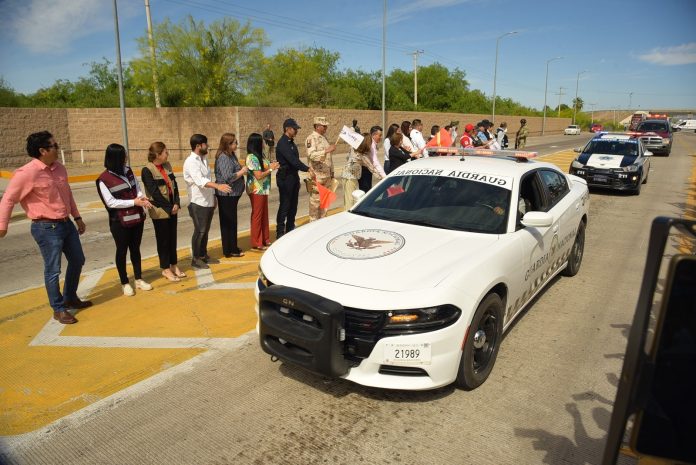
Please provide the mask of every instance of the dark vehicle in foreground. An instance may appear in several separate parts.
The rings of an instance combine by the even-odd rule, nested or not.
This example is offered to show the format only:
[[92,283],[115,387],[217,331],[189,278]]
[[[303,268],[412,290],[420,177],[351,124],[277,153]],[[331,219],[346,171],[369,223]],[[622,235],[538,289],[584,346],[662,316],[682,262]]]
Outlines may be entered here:
[[640,123],[635,131],[647,149],[656,154],[661,154],[670,155],[672,144],[673,134],[668,120],[664,119],[648,119]]
[[646,150],[641,139],[635,135],[627,134],[600,133],[596,136],[582,149],[575,149],[581,154],[571,163],[570,173],[586,180],[588,186],[608,188],[625,191],[631,191],[637,195],[640,193],[641,185],[647,182],[650,169],[650,159],[652,153]]

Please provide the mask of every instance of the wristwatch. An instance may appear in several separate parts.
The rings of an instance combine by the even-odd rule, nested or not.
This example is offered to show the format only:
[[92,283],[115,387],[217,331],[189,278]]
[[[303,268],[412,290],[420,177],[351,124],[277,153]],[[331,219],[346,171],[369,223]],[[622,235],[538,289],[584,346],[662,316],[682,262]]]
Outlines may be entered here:
[[82,217],[80,216],[76,217],[75,217],[72,219],[76,222],[82,220]]

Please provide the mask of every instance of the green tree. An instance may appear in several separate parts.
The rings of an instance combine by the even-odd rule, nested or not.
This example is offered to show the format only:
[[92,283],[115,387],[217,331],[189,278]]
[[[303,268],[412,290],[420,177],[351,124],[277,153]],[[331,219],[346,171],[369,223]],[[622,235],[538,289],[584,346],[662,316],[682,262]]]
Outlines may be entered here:
[[[264,30],[252,27],[249,21],[242,25],[239,21],[229,18],[214,21],[207,28],[203,21],[196,21],[190,15],[178,24],[174,24],[168,19],[155,25],[153,32],[156,52],[158,83],[162,104],[166,106],[223,106],[244,103],[246,94],[253,88],[258,76],[264,56],[262,48],[268,44]],[[154,104],[153,75],[148,40],[146,35],[138,39],[141,56],[131,62],[135,83]]]
[[25,106],[29,103],[27,97],[20,93],[18,93],[5,81],[4,77],[0,77],[0,107],[21,107]]
[[[105,108],[110,107],[118,107],[120,103],[117,70],[108,59],[104,58],[102,62],[93,62],[89,64],[90,69],[88,77],[80,77],[77,81],[58,80],[48,87],[40,89],[29,97],[32,106],[43,107],[72,107],[76,108],[97,107]],[[123,70],[123,79],[125,99],[128,106],[141,106],[144,102],[144,97],[133,84],[132,72],[126,66]]]
[[332,104],[332,91],[341,88],[338,82],[337,63],[340,54],[322,48],[314,47],[296,49],[284,48],[268,59],[264,60],[257,84],[253,92],[252,99],[257,105],[266,106],[308,106],[327,107]]
[[573,99],[573,101],[572,102],[574,107],[577,106],[577,112],[580,112],[582,109],[584,105],[584,102],[582,98],[578,97],[577,99]]

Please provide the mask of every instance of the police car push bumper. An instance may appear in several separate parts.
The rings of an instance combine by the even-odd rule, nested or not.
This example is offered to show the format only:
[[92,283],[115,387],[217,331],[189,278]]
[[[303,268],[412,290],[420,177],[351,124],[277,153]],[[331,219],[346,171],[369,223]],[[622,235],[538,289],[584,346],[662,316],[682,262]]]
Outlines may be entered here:
[[[445,328],[413,334],[387,335],[384,329],[385,316],[393,312],[348,310],[336,302],[300,289],[276,285],[267,288],[259,281],[258,290],[259,337],[262,349],[273,357],[320,375],[335,378],[340,377],[365,385],[383,388],[398,388],[400,377],[409,383],[409,389],[430,389],[449,384],[456,375],[462,339],[466,332],[460,310],[449,305],[449,321],[442,324]],[[400,332],[392,328],[392,333]]]

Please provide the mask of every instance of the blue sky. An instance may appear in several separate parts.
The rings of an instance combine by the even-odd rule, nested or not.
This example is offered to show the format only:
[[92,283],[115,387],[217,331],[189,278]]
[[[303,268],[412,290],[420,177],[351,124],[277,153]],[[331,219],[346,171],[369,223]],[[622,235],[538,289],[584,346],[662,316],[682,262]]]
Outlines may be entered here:
[[[500,40],[496,94],[535,108],[542,109],[547,60],[560,56],[564,57],[549,63],[547,102],[554,108],[560,100],[570,106],[578,84],[578,95],[597,109],[630,109],[696,108],[696,0],[608,0],[600,1],[528,0],[387,0],[387,68],[413,69],[412,51],[421,50],[419,66],[436,62],[465,71],[470,86],[492,96],[496,41],[505,32],[518,31]],[[7,20],[0,30],[0,75],[17,91],[30,93],[59,79],[73,80],[87,73],[89,61],[116,60],[112,0],[0,0],[0,15]],[[264,29],[271,43],[265,52],[270,55],[282,47],[319,46],[340,53],[340,67],[373,71],[381,69],[383,2],[379,0],[356,0],[352,2],[333,0],[258,1],[223,0],[150,0],[154,23],[168,17],[176,22],[188,14],[207,22],[229,15]],[[125,62],[138,54],[135,38],[146,33],[144,0],[118,0],[122,57]]]

